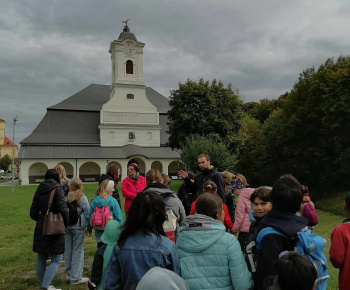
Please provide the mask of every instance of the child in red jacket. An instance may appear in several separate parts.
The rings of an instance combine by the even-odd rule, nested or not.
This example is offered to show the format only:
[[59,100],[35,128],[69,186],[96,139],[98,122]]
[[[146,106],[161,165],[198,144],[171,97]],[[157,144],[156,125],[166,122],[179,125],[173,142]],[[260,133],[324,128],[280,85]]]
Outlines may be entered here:
[[[217,188],[216,184],[212,181],[208,181],[203,184],[203,193],[207,193],[218,194],[217,192]],[[224,222],[223,222],[225,226],[228,231],[231,231],[233,224],[230,217],[227,207],[225,204],[223,204],[224,212],[225,213]],[[194,201],[191,206],[190,215],[195,214],[196,211],[195,208],[196,201]]]
[[330,257],[330,260],[335,268],[339,268],[339,280],[338,282],[339,286],[339,290],[349,289],[350,281],[350,226],[350,192],[346,196],[344,204],[344,208],[348,217],[342,224],[336,227],[333,231],[331,235],[331,244],[329,253]]

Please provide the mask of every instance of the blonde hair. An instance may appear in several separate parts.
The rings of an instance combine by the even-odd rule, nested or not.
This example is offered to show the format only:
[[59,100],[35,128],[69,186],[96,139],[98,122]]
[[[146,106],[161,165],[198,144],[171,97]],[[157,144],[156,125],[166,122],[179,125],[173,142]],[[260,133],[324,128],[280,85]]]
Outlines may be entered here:
[[57,164],[54,168],[58,173],[59,175],[60,181],[65,180],[63,179],[67,179],[65,168],[60,164]]
[[107,187],[109,181],[111,181],[107,179],[105,180],[100,184],[98,189],[97,190],[95,194],[95,198],[97,196],[99,196],[104,199],[107,199],[108,198]]
[[223,179],[230,179],[231,182],[232,180],[234,175],[230,172],[226,171],[225,171],[221,173],[223,174],[222,175]]
[[164,185],[169,186],[170,186],[172,180],[171,179],[169,176],[163,173],[161,175],[164,182]]
[[[232,172],[225,171],[223,173],[222,171],[222,176],[224,180],[225,182],[225,180],[229,180],[229,182],[231,182],[233,178],[234,174],[230,173]],[[228,189],[229,190],[227,183],[226,185],[226,181],[224,185],[226,187],[224,188],[226,193],[228,193]]]
[[238,174],[237,177],[239,177],[239,179],[243,187],[244,185],[244,187],[248,186],[247,180],[246,179],[242,174]]
[[146,184],[148,185],[152,183],[161,183],[162,179],[162,176],[160,172],[156,169],[150,169],[146,174]]
[[80,203],[81,198],[83,194],[82,192],[83,184],[82,186],[82,181],[78,178],[73,178],[69,183],[69,191],[68,200],[70,203],[75,201],[78,203]]

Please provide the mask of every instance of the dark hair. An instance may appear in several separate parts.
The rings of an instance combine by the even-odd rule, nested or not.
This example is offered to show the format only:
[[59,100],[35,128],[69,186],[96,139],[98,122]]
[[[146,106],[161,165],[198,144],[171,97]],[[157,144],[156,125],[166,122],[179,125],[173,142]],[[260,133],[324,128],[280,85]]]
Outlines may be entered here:
[[271,202],[272,204],[271,191],[272,188],[271,188],[264,186],[263,186],[254,190],[254,191],[250,198],[250,201],[253,203],[256,197],[259,197],[262,201],[267,202]]
[[350,192],[346,194],[345,198],[345,202],[347,206],[348,210],[350,210]]
[[111,176],[116,185],[117,183],[118,185],[119,177],[118,172],[120,171],[120,167],[118,163],[116,162],[112,162],[108,164],[106,170],[106,175]]
[[54,169],[48,169],[45,175],[45,180],[52,179],[56,181],[58,183],[60,183],[60,178],[58,172]]
[[127,166],[128,168],[130,164],[133,163],[137,164],[139,167],[139,162],[135,159],[130,159],[127,164]]
[[217,185],[212,181],[206,181],[203,185],[203,192],[209,192],[214,193],[217,189]]
[[150,169],[146,174],[146,184],[148,185],[152,183],[160,183],[162,180],[162,176],[160,172],[156,169]]
[[273,207],[285,212],[291,213],[295,213],[300,210],[302,199],[303,197],[300,184],[291,174],[288,174],[283,176],[276,180],[274,184],[272,189],[271,196],[273,203]]
[[122,248],[129,237],[140,231],[144,234],[154,233],[159,239],[161,235],[165,236],[163,228],[163,224],[167,219],[166,211],[163,199],[160,195],[153,191],[148,191],[146,192],[142,192],[137,195],[133,201],[130,208],[128,216],[125,222],[121,227],[121,232],[120,236],[118,240],[118,244],[119,248]]
[[311,290],[317,278],[317,272],[315,266],[309,261],[307,257],[299,253],[295,252],[289,252],[281,258],[275,262],[275,266],[277,277],[277,281],[279,286],[281,290]]
[[217,215],[222,209],[223,204],[222,200],[218,195],[207,192],[205,192],[198,197],[196,201],[195,208],[197,214],[202,214],[214,218],[212,219],[216,219]]

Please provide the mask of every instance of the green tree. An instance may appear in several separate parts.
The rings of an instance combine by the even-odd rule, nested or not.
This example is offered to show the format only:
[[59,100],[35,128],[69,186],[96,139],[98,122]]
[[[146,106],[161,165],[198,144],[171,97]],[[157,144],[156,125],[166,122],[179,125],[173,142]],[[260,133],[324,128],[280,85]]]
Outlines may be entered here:
[[299,79],[289,93],[280,98],[281,105],[279,109],[273,111],[265,122],[262,127],[265,142],[266,156],[264,163],[266,179],[271,182],[280,175],[286,173],[292,173],[303,183],[311,187],[317,192],[348,188],[350,184],[348,177],[350,172],[350,57],[339,57],[336,61],[329,59],[317,69],[313,68],[307,69],[301,73]]
[[258,186],[264,183],[263,175],[264,173],[263,169],[264,161],[266,156],[265,143],[264,136],[262,132],[262,126],[258,120],[248,115],[243,118],[240,133],[240,137],[241,143],[238,152],[237,173],[242,173],[253,187]]
[[4,156],[0,159],[0,169],[2,169],[6,171],[7,170],[8,170],[10,165],[12,161],[9,155],[8,154],[4,154],[6,155]]
[[237,138],[241,122],[243,116],[242,105],[238,90],[232,88],[230,84],[225,88],[221,81],[217,83],[215,79],[210,84],[202,79],[197,82],[189,80],[184,84],[179,83],[179,88],[171,91],[170,102],[171,109],[168,113],[170,138],[169,139],[169,145],[173,148],[180,148],[184,145],[186,138],[192,134],[207,136],[216,141],[222,142],[231,149],[235,148],[239,141]]
[[223,143],[219,142],[207,137],[196,135],[192,135],[187,138],[185,143],[182,148],[181,154],[180,156],[182,161],[185,165],[186,169],[196,172],[198,171],[198,156],[203,153],[207,153],[210,157],[211,163],[218,171],[222,171],[227,170],[233,171],[235,167],[236,162],[236,158],[228,151]]

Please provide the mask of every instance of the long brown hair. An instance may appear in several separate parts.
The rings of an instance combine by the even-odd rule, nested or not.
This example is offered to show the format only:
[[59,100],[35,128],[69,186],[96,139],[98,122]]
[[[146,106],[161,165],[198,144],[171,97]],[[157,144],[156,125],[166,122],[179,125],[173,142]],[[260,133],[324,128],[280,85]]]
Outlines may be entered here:
[[106,170],[106,175],[107,175],[113,178],[114,183],[117,185],[119,180],[119,174],[118,174],[120,171],[120,167],[117,162],[112,162],[108,164]]
[[150,169],[146,174],[146,184],[148,185],[152,183],[153,182],[157,183],[161,183],[162,179],[162,176],[160,172],[156,169]]

